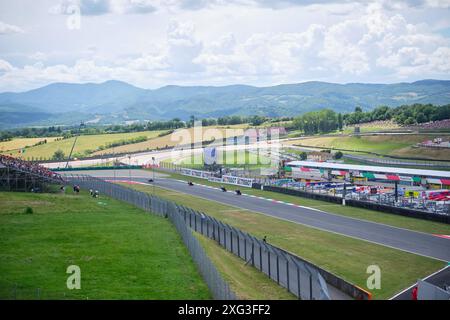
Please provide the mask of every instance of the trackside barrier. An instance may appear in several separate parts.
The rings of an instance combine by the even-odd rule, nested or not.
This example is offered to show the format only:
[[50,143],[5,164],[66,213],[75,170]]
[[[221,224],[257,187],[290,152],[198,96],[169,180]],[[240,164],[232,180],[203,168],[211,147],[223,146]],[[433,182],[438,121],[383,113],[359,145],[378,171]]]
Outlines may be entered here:
[[60,168],[56,168],[52,169],[52,171],[57,172],[78,171],[88,171],[109,170],[123,170],[138,169],[142,169],[142,166],[138,165],[126,165],[124,166],[102,166],[84,167],[80,167]]
[[207,171],[197,170],[186,168],[180,168],[179,171],[182,175],[190,176],[198,178],[206,179],[213,182],[229,184],[237,185],[251,188],[254,181],[254,179],[239,177],[238,176],[224,175],[220,178],[214,177],[214,173]]
[[346,200],[346,205],[368,209],[372,210],[385,212],[393,214],[399,215],[421,219],[439,222],[443,223],[450,224],[450,215],[436,214],[422,211],[414,210],[408,208],[396,207],[386,205],[372,202],[350,199]]
[[[269,244],[203,213],[145,193],[89,176],[72,175],[67,178],[71,183],[77,184],[86,189],[94,189],[113,198],[127,202],[160,216],[168,217],[177,228],[183,238],[215,298],[222,299],[236,298],[229,288],[220,276],[191,232],[193,230],[215,241],[223,247],[255,267],[292,293],[301,299],[306,300],[331,299],[327,284],[318,267],[290,253]],[[352,297],[367,300],[368,296],[353,295]]]
[[[390,206],[378,203],[359,200],[351,199],[346,199],[346,205],[350,206],[357,207],[404,216],[450,224],[450,215],[437,214],[406,208]],[[292,189],[283,187],[263,185],[258,183],[253,183],[252,187],[256,189],[261,189],[268,191],[286,194],[290,195],[336,203],[342,203],[342,197],[338,197],[330,195],[320,194],[299,190]]]

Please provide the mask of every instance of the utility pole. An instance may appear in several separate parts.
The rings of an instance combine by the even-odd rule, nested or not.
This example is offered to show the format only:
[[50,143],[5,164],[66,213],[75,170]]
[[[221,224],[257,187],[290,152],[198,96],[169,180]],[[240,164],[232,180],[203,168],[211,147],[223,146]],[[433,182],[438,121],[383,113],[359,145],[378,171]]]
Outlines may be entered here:
[[81,132],[81,128],[84,126],[83,122],[81,122],[79,128],[78,127],[78,132],[76,136],[75,137],[74,142],[71,149],[70,153],[67,160],[65,168],[68,168],[69,162],[71,158],[75,145],[77,141],[77,139]]
[[152,169],[153,173],[152,171],[153,180],[152,185],[153,183],[153,195],[155,195],[155,157],[152,157],[153,167],[152,165]]
[[128,155],[129,163],[129,181],[131,184],[131,155]]

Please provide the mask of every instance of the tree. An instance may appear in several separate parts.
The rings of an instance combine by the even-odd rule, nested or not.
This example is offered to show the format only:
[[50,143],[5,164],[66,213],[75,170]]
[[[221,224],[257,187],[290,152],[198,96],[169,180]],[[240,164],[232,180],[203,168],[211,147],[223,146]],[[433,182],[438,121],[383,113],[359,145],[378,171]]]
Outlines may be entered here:
[[339,131],[342,131],[343,129],[343,118],[341,113],[339,113],[338,116],[338,127]]
[[253,126],[258,126],[265,122],[266,120],[266,118],[261,116],[255,115],[250,118],[250,124]]
[[299,155],[301,160],[306,160],[307,158],[307,153],[305,152],[301,152]]
[[341,151],[337,151],[334,155],[334,159],[341,159],[343,157],[343,153]]
[[55,160],[60,161],[65,159],[65,155],[63,151],[60,149],[59,149],[53,154],[52,159]]
[[327,133],[336,130],[338,127],[338,119],[337,115],[333,110],[329,109],[321,109],[323,110],[309,112],[305,114],[294,119],[294,126],[299,130],[303,130],[307,134]]
[[423,112],[419,112],[418,114],[417,112],[416,119],[417,123],[422,123],[427,122],[427,118]]

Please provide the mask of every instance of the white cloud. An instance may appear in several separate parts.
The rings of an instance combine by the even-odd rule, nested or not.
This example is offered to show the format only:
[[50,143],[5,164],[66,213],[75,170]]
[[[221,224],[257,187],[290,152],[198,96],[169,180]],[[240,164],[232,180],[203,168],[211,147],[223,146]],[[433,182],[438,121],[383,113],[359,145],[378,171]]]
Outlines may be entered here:
[[47,54],[46,54],[42,52],[38,51],[39,52],[36,52],[29,56],[30,59],[37,61],[46,61],[48,58]]
[[9,72],[13,70],[13,66],[8,62],[4,60],[0,59],[0,75],[1,75],[5,73]]
[[23,33],[24,31],[20,27],[2,22],[0,20],[0,35],[5,35],[19,33]]
[[449,8],[450,6],[450,0],[426,0],[425,2],[427,6],[435,8]]
[[[70,59],[64,60],[63,53],[54,54],[42,44],[24,55],[27,59],[17,63],[5,55],[0,56],[10,62],[1,59],[0,90],[22,90],[56,81],[78,82],[117,79],[145,87],[156,87],[168,84],[197,85],[201,84],[220,85],[238,83],[265,85],[313,80],[341,82],[389,82],[438,77],[447,78],[450,71],[450,39],[433,31],[431,19],[419,17],[421,12],[432,5],[421,1],[404,1],[396,5],[387,0],[372,2],[368,5],[350,4],[336,14],[335,7],[325,3],[298,9],[292,0],[273,10],[267,2],[250,0],[234,1],[234,6],[225,1],[207,1],[145,0],[84,0],[84,6],[91,5],[90,15],[95,15],[72,40],[77,42],[78,53],[70,50]],[[151,16],[103,16],[107,13],[133,13],[162,8],[187,8],[170,12],[162,12]],[[103,33],[92,28],[89,24],[101,26],[106,25]],[[247,4],[248,10],[240,11]],[[444,2],[433,4],[443,6]]]
[[168,32],[168,44],[167,61],[173,71],[181,73],[192,72],[197,72],[201,70],[202,66],[194,62],[195,58],[197,58],[201,52],[203,47],[202,43],[196,39],[194,35],[195,29],[194,24],[190,22],[183,22],[172,20],[169,25]]

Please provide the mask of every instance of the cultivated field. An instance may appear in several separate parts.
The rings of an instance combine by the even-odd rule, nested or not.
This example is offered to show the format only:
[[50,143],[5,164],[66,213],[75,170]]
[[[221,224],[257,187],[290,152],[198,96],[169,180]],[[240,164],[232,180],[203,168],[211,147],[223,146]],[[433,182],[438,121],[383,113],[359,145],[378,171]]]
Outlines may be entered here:
[[[210,294],[187,250],[175,229],[168,220],[149,214],[128,204],[104,197],[95,200],[83,192],[79,195],[15,193],[0,193],[0,295],[1,299],[211,299]],[[81,269],[81,290],[68,290],[66,286],[67,277],[66,268],[71,265],[78,265]],[[26,207],[34,209],[32,214],[23,213]]]
[[[122,133],[112,134],[88,135],[83,135],[78,137],[77,142],[73,151],[74,155],[88,155],[99,147],[111,143],[123,140],[127,140],[143,136],[147,137],[149,139],[154,138],[165,131],[145,131],[143,132]],[[72,138],[56,141],[33,147],[27,148],[25,153],[21,155],[25,159],[34,157],[35,159],[42,157],[48,159],[50,159],[56,151],[60,149],[65,153],[66,157],[68,156],[72,147],[75,137]],[[12,154],[16,156],[20,155],[17,151]],[[127,148],[127,145],[123,146]]]
[[[184,129],[179,129],[173,134],[155,138],[147,141],[134,144],[126,145],[114,148],[115,153],[122,153],[143,151],[176,146],[177,145],[190,145],[190,143],[200,143],[203,141],[208,141],[217,138],[215,129],[219,134],[217,135],[227,138],[235,135],[242,135],[244,130],[248,125],[236,125],[234,126],[219,126],[203,127],[203,134],[194,134],[194,128]],[[110,154],[114,151],[111,149],[106,149],[94,153],[94,155]]]
[[[42,138],[15,138],[9,141],[6,141],[0,142],[0,153],[8,151],[16,151],[23,148],[32,146],[40,142],[47,140],[47,143],[53,142],[55,140],[59,138],[57,137],[44,137]],[[14,152],[9,152],[12,153]]]
[[[414,283],[421,278],[443,267],[445,263],[440,261],[408,253],[398,250],[332,233],[319,230],[246,210],[241,209],[190,195],[159,188],[155,188],[156,194],[162,197],[206,213],[222,221],[260,238],[267,236],[267,241],[273,244],[298,255],[332,272],[361,287],[366,289],[366,281],[368,276],[366,270],[369,265],[377,265],[381,268],[382,276],[381,290],[371,290],[374,299],[386,299]],[[133,188],[151,193],[152,187],[139,185],[132,185]]]

